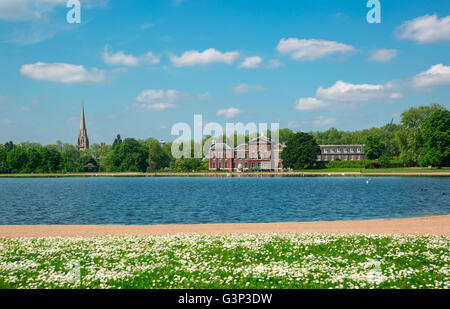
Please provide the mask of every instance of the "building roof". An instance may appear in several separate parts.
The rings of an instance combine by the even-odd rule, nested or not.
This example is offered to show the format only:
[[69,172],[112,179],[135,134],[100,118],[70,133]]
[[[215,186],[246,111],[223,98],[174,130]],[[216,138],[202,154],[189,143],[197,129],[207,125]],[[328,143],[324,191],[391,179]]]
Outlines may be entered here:
[[360,144],[353,144],[351,145],[318,145],[321,147],[361,147],[366,145]]
[[218,149],[219,150],[230,150],[234,149],[227,144],[225,143],[216,143],[214,144],[210,147],[210,150],[215,151],[217,147]]

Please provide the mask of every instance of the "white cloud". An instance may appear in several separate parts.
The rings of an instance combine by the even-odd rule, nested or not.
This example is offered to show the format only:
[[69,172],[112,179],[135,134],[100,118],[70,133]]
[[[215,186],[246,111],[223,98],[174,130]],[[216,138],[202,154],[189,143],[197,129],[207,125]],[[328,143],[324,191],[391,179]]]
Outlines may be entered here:
[[312,97],[308,98],[301,98],[297,100],[295,105],[294,108],[301,111],[306,110],[315,110],[322,109],[328,106],[329,104],[325,102]]
[[238,51],[225,52],[221,52],[213,48],[210,48],[202,52],[194,50],[186,51],[179,57],[173,55],[170,57],[173,64],[178,67],[188,66],[203,65],[207,65],[213,63],[221,63],[232,64],[236,59],[239,55]]
[[162,111],[171,108],[175,108],[175,102],[181,99],[190,97],[190,95],[173,89],[166,90],[160,89],[147,89],[149,90],[144,90],[137,96],[135,100],[142,104],[134,104],[130,107],[133,109],[141,112],[158,111]]
[[339,53],[339,54],[355,52],[357,50],[352,46],[337,42],[331,41],[312,39],[282,38],[278,44],[277,49],[281,54],[286,55],[290,55],[292,59],[299,61],[303,61],[314,60],[325,57],[330,55]]
[[80,1],[82,5],[82,24],[68,24],[65,19],[65,14],[69,11],[66,7],[67,0],[0,0],[0,20],[6,20],[14,23],[13,27],[8,31],[2,41],[10,43],[25,45],[35,44],[41,42],[52,39],[58,33],[70,31],[83,27],[83,15],[86,10],[97,8],[106,7],[109,0],[84,0]]
[[105,63],[112,65],[136,66],[137,66],[143,63],[154,64],[158,64],[160,61],[160,57],[156,56],[150,51],[143,55],[139,56],[128,55],[121,51],[111,54],[109,52],[107,46],[102,54],[102,58]]
[[395,36],[399,39],[407,39],[415,41],[419,43],[433,43],[433,42],[450,40],[450,15],[439,19],[435,13],[434,15],[425,15],[406,22],[404,23],[395,30]]
[[450,66],[446,66],[442,64],[433,65],[429,70],[424,72],[420,73],[413,77],[413,86],[417,88],[425,87],[429,87],[443,85],[450,85]]
[[178,99],[179,99],[186,95],[184,94],[179,91],[172,89],[165,91],[161,89],[150,89],[148,90],[144,90],[140,93],[136,99],[136,101],[141,102],[151,102],[160,101],[173,102]]
[[391,93],[389,96],[390,99],[401,99],[405,96],[401,93]]
[[387,62],[397,57],[398,53],[398,50],[394,49],[377,49],[372,52],[369,58],[369,60],[380,62]]
[[45,81],[49,81],[63,83],[73,83],[96,82],[103,82],[105,78],[105,72],[96,68],[88,70],[81,65],[77,65],[62,63],[48,63],[38,62],[34,64],[26,64],[21,67],[20,73],[28,78]]
[[42,18],[46,14],[52,11],[56,5],[61,5],[66,3],[66,1],[62,0],[3,0],[0,3],[0,19],[10,20],[17,21],[22,21]]
[[294,108],[301,111],[312,110],[320,110],[332,107],[344,106],[349,107],[354,107],[355,105],[350,105],[346,103],[364,102],[383,99],[389,101],[403,98],[403,94],[395,91],[396,87],[393,83],[387,83],[386,85],[366,84],[353,84],[342,81],[337,81],[335,84],[328,88],[321,87],[317,89],[315,97],[301,98],[296,101]]
[[266,64],[266,68],[277,68],[283,66],[283,62],[279,61],[281,60],[275,59],[271,59],[270,61],[269,59],[267,66]]
[[[58,6],[65,7],[67,3],[67,0],[0,0],[0,19],[14,21],[24,21],[44,19],[49,14]],[[100,7],[104,7],[108,4],[108,0],[82,0],[82,8],[89,9]]]
[[354,84],[343,82],[345,81],[338,81],[332,86],[328,88],[323,88],[321,87],[317,90],[316,95],[319,99],[337,101],[358,102],[363,101],[367,101],[379,98],[390,97],[392,94],[385,85],[367,84]]
[[247,83],[242,83],[232,88],[232,92],[241,94],[244,93],[248,93],[252,91],[263,91],[267,89],[259,85],[254,85],[254,86],[246,84]]
[[247,58],[238,66],[239,68],[250,69],[258,68],[262,62],[263,60],[261,57],[257,56],[252,56],[254,57],[249,57]]
[[231,107],[227,109],[221,109],[217,111],[216,115],[219,116],[223,116],[226,118],[233,118],[242,113],[243,112],[239,109],[234,107]]

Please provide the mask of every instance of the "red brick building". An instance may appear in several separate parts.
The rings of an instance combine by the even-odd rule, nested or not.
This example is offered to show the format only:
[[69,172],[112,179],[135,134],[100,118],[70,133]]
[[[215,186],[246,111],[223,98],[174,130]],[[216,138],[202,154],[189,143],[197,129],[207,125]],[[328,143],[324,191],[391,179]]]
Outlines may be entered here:
[[276,171],[281,171],[283,168],[281,160],[281,151],[284,146],[277,143],[272,142],[270,138],[263,136],[251,139],[248,144],[246,143],[233,148],[224,143],[214,143],[209,150],[208,156],[209,164],[209,170],[214,171],[220,170],[229,171],[267,170]]
[[[281,157],[281,152],[285,146],[280,144],[273,143],[270,139],[264,136],[251,139],[248,143],[242,144],[234,148],[231,147],[225,143],[214,143],[209,150],[208,157],[210,171],[240,171],[261,170],[282,171],[283,167]],[[366,159],[364,152],[364,145],[320,145],[321,153],[317,158],[317,161],[333,161],[337,160],[346,161],[362,161]]]

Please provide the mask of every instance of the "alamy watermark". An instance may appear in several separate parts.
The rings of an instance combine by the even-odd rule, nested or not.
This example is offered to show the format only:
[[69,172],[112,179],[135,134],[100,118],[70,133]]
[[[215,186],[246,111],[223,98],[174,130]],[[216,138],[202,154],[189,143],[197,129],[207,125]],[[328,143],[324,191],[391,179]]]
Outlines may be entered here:
[[68,262],[67,265],[68,272],[66,276],[68,282],[74,285],[79,285],[81,282],[81,269],[80,262],[76,260],[72,260]]
[[67,23],[72,24],[76,23],[79,24],[81,23],[81,4],[79,0],[68,0],[66,6],[67,8],[71,8],[67,13],[66,17]]
[[[179,137],[173,142],[171,150],[174,158],[204,158],[204,155],[208,153],[209,149],[214,145],[216,151],[223,151],[245,144],[247,135],[263,136],[270,137],[270,142],[274,151],[279,144],[279,123],[270,123],[270,131],[267,123],[258,123],[251,122],[244,125],[243,123],[226,123],[225,128],[218,123],[212,122],[204,123],[202,115],[194,115],[194,125],[193,129],[188,123],[180,122],[173,125],[171,129],[171,134]],[[230,155],[234,157],[234,151],[230,151]]]
[[366,18],[367,22],[372,24],[375,23],[381,23],[381,4],[379,0],[369,0],[367,3],[367,8],[370,8],[370,10],[367,14]]

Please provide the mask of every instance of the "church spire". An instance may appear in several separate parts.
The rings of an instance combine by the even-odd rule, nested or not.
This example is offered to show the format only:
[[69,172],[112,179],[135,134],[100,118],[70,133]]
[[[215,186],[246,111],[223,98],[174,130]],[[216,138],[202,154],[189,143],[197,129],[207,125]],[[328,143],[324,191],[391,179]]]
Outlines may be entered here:
[[78,149],[81,150],[85,150],[89,148],[89,142],[87,134],[86,124],[85,124],[84,105],[82,108],[80,124],[80,129],[77,144]]

